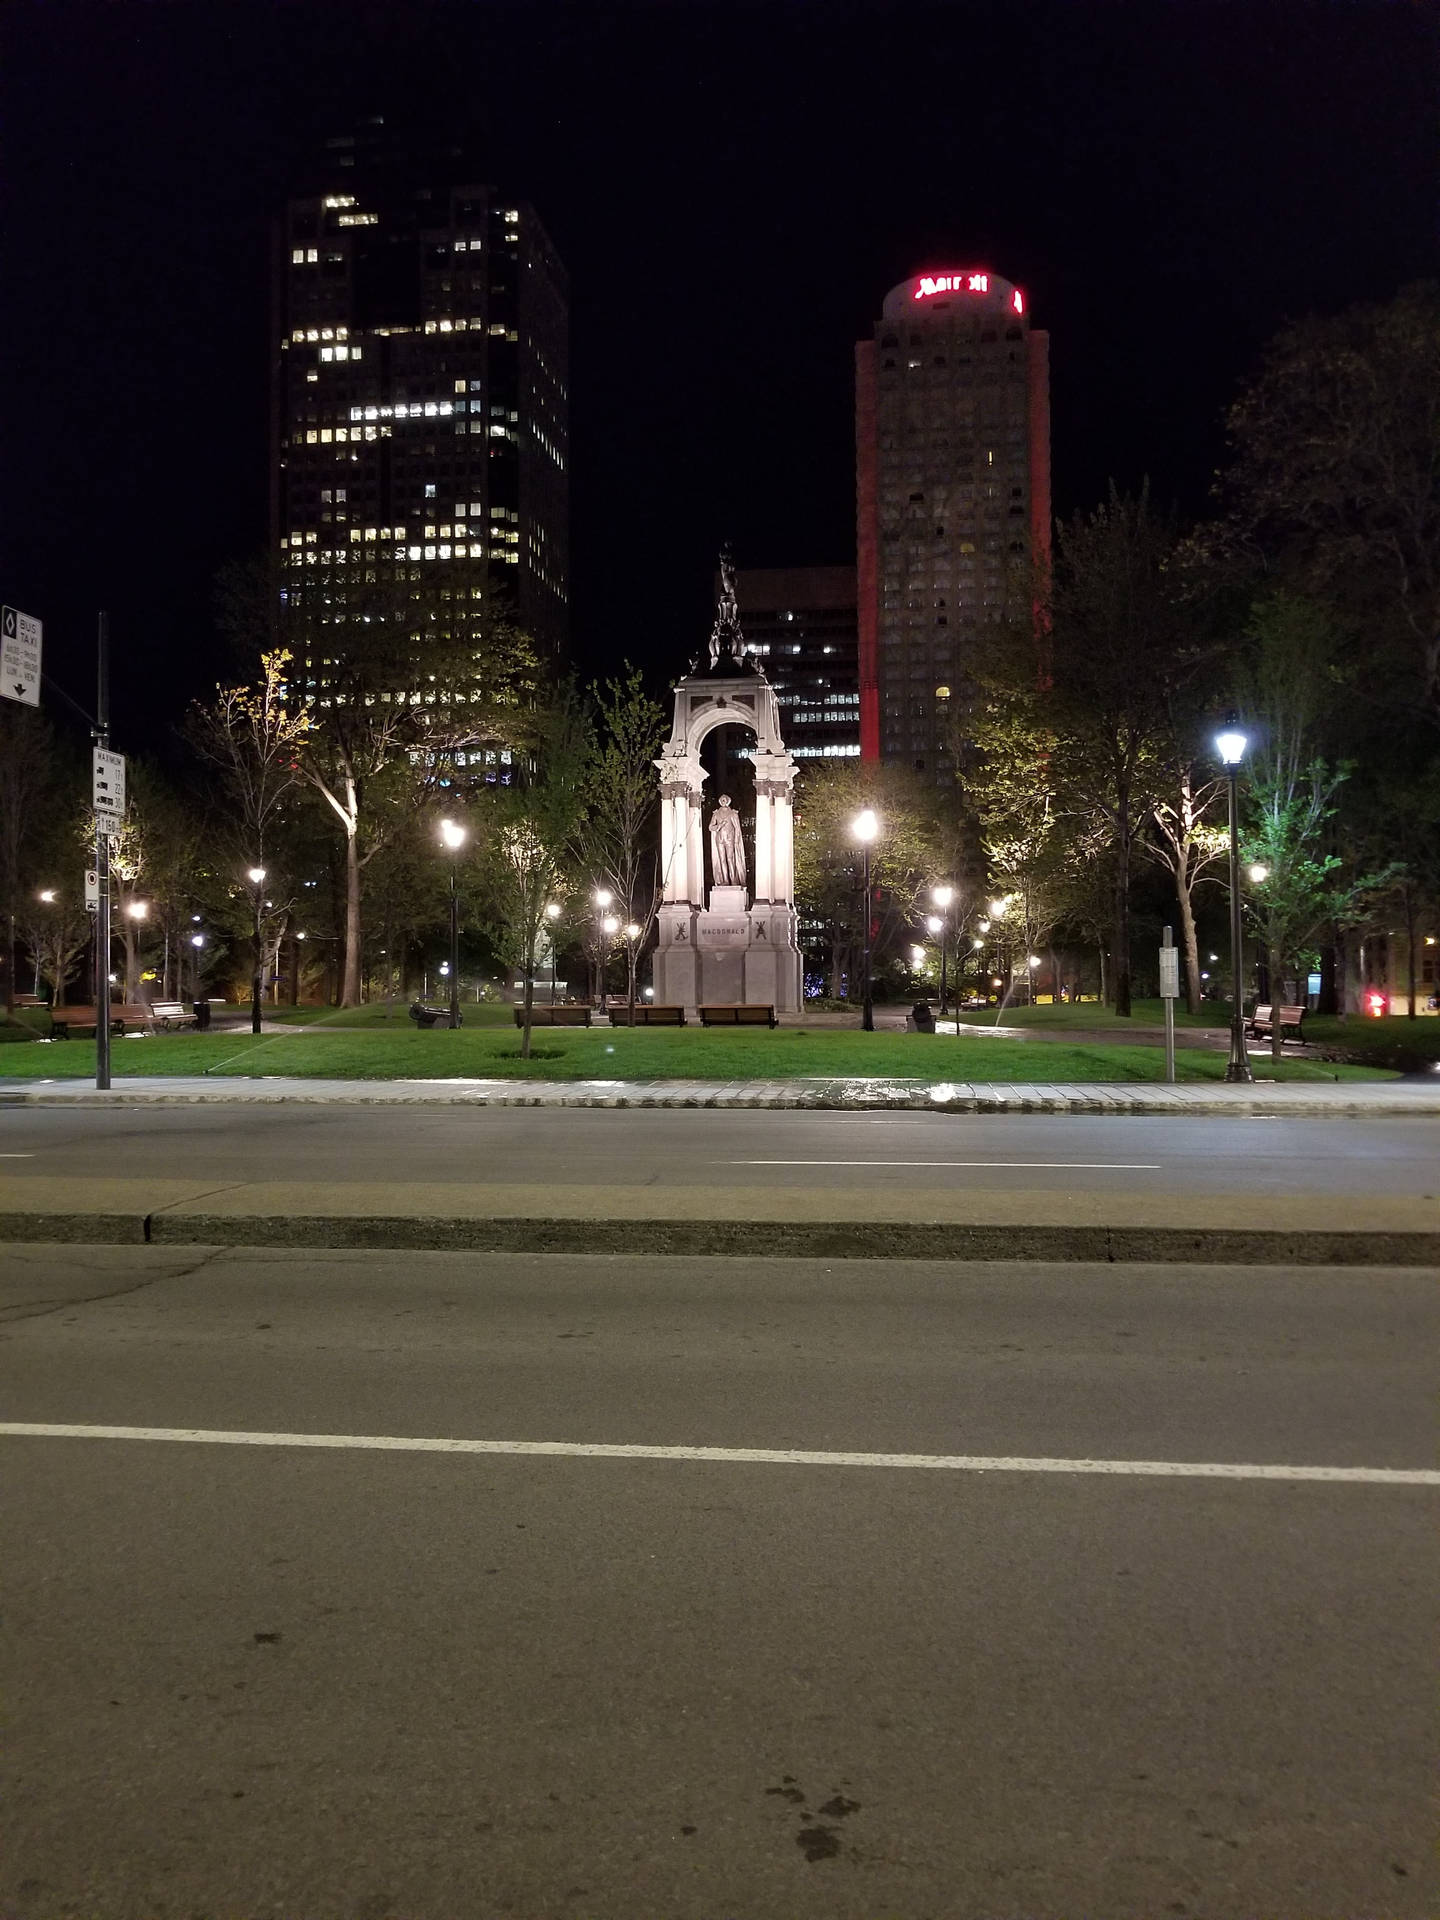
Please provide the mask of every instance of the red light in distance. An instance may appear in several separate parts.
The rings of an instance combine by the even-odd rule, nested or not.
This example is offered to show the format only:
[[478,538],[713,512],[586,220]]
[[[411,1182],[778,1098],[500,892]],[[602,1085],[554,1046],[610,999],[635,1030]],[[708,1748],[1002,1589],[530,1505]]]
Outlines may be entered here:
[[[986,272],[965,272],[960,273],[920,276],[912,298],[917,301],[943,294],[960,293],[974,293],[987,294],[990,290],[990,275]],[[1023,295],[1017,288],[1011,292],[1011,305],[1017,315],[1025,312]]]

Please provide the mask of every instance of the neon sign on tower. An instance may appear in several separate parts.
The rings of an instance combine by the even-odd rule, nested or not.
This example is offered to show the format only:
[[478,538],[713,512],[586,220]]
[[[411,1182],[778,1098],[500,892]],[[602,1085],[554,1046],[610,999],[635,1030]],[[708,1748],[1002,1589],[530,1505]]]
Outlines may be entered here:
[[[940,294],[961,293],[989,294],[991,277],[987,272],[965,272],[961,273],[921,276],[914,289],[913,300],[920,301]],[[1023,296],[1019,289],[1012,289],[1011,302],[1015,314],[1024,314]]]

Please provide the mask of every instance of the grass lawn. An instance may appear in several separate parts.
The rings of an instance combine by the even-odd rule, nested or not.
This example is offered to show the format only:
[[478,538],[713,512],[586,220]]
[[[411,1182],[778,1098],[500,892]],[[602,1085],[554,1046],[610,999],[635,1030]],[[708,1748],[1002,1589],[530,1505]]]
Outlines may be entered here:
[[[818,1076],[1009,1082],[1154,1081],[1163,1078],[1163,1050],[1153,1046],[1048,1043],[1043,1049],[1012,1041],[834,1030],[537,1030],[531,1061],[519,1058],[520,1035],[509,1028],[351,1033],[313,1031],[291,1035],[180,1034],[114,1042],[112,1053],[113,1076],[188,1075],[369,1079],[532,1078],[552,1080],[765,1079]],[[74,1039],[7,1049],[0,1076],[33,1080],[93,1077],[95,1043]],[[1320,1081],[1390,1078],[1385,1071],[1287,1060],[1277,1070],[1257,1061],[1258,1077]],[[1182,1081],[1220,1080],[1227,1060],[1223,1052],[1181,1052],[1176,1065]]]
[[[1057,1005],[1008,1006],[999,1022],[1000,1026],[1034,1026],[1059,1029],[1088,1030],[1115,1028],[1118,1032],[1137,1027],[1164,1027],[1163,1001],[1135,999],[1130,1019],[1119,1017],[1112,1008],[1100,1002],[1065,1003]],[[1190,1015],[1181,1002],[1176,1005],[1176,1027],[1227,1028],[1230,1016],[1228,1003],[1210,1002],[1199,1015]],[[959,1014],[959,1019],[968,1026],[982,1028],[996,1025],[996,1008]]]

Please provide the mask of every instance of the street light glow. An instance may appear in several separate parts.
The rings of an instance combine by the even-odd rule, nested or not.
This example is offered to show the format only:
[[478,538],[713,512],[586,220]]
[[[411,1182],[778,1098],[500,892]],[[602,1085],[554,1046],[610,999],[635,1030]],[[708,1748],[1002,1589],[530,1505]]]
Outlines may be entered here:
[[913,966],[917,968],[922,967],[926,957],[924,948],[914,944],[910,949]]
[[603,887],[597,887],[594,892],[593,897],[595,905],[603,911],[611,905],[614,897],[611,891]]
[[461,825],[449,819],[442,819],[439,824],[439,833],[444,846],[452,852],[457,851],[464,843],[467,837],[467,830]]
[[1256,862],[1250,865],[1248,869],[1248,876],[1251,882],[1257,885],[1262,884],[1269,878],[1269,869],[1265,864]]
[[552,902],[546,905],[545,912],[546,917],[553,922],[560,917],[562,910],[561,906],[557,903]]
[[879,829],[879,823],[877,815],[873,809],[866,808],[857,815],[851,825],[851,831],[854,838],[863,844],[869,844],[876,839]]
[[607,915],[603,920],[602,925],[603,931],[608,935],[612,936],[618,931],[620,923],[617,917],[613,915]]
[[932,888],[932,899],[935,905],[943,911],[950,906],[954,898],[954,888],[946,883]]
[[626,938],[630,940],[634,940],[638,938],[640,934],[640,927],[634,923],[630,923],[625,926],[624,930]]
[[943,919],[937,915],[927,916],[926,925],[931,935],[938,935],[942,932],[944,925]]
[[205,943],[205,936],[201,933],[190,935],[190,944],[197,950],[203,947]]
[[1238,767],[1243,760],[1248,743],[1246,734],[1237,727],[1228,727],[1215,737],[1215,746],[1223,765],[1227,767]]
[[125,911],[126,915],[135,921],[144,920],[148,915],[148,903],[140,900],[133,900],[126,904]]
[[1000,898],[990,902],[990,914],[992,920],[1003,918],[1006,911],[1007,903],[1006,898]]
[[257,887],[263,884],[266,878],[266,869],[259,865],[248,868],[248,877],[251,883]]
[[57,896],[57,890],[52,888],[41,890],[38,897],[42,903],[49,904],[55,903]]

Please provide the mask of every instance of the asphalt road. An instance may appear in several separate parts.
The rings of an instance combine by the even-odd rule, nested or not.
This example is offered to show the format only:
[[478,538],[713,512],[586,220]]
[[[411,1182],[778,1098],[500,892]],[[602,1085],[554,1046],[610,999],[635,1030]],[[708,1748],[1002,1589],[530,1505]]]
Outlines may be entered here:
[[237,1104],[218,1108],[0,1109],[0,1174],[91,1177],[159,1176],[227,1182],[306,1179],[316,1183],[412,1180],[443,1183],[795,1188],[1077,1189],[1093,1193],[1112,1183],[1138,1193],[1433,1196],[1440,1192],[1440,1134],[1427,1119],[1344,1121],[1250,1117],[1135,1117],[742,1111],[367,1109],[340,1105],[250,1108]]
[[[600,1920],[1066,1920],[1176,1914],[1238,1920],[1433,1916],[1440,1891],[1433,1842],[1436,1488],[1364,1478],[1365,1470],[1432,1468],[1440,1299],[1429,1272],[996,1266],[7,1247],[0,1340],[3,1421],[161,1429],[190,1438],[23,1437],[2,1431],[7,1735],[0,1757],[0,1914],[21,1920],[460,1920],[489,1915]],[[417,1452],[374,1445],[381,1436],[648,1448],[642,1455]],[[693,1446],[844,1453],[839,1461],[675,1457]],[[1343,1482],[1255,1477],[1255,1465],[1358,1469]],[[285,1437],[342,1434],[367,1444],[305,1449]],[[274,1436],[261,1445],[218,1444],[195,1431]],[[1154,1472],[1099,1473],[1095,1461],[1154,1462]]]

